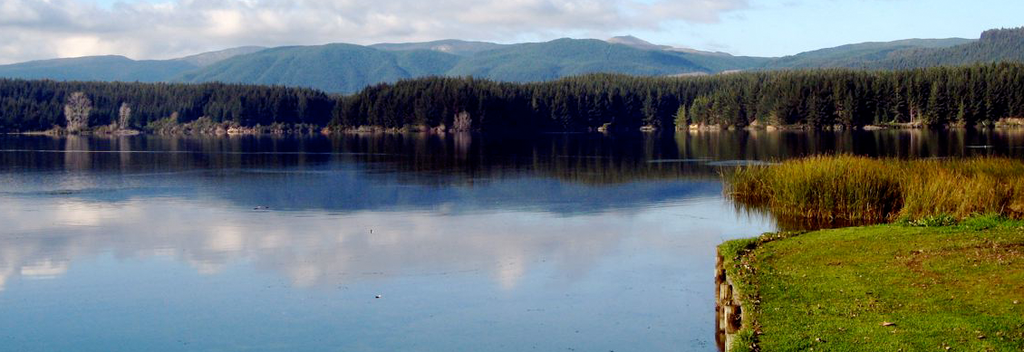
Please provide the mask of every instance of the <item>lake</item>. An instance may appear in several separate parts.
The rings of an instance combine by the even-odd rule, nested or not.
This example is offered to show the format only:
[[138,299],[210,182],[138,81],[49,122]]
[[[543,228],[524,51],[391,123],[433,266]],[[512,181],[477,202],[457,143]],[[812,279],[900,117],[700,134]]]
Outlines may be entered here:
[[618,135],[587,134],[493,135],[353,135],[341,137],[54,137],[0,136],[0,350],[153,351],[201,350],[312,351],[715,351],[714,268],[715,246],[726,240],[754,236],[780,227],[771,217],[743,212],[723,198],[719,173],[733,166],[820,153],[849,153],[907,158],[982,155],[1024,156],[1024,131],[912,131],[854,132],[721,132]]

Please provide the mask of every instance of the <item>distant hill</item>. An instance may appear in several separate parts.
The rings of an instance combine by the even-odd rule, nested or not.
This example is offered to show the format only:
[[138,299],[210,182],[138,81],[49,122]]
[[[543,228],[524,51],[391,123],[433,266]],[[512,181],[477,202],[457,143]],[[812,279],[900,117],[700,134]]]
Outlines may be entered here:
[[408,76],[403,78],[408,78],[443,75],[446,74],[458,64],[463,58],[456,55],[438,51],[426,50],[410,50],[408,51],[401,51],[393,53],[400,68],[406,72]]
[[205,82],[214,81],[312,87],[331,92],[351,93],[373,84],[432,75],[469,76],[504,81],[525,82],[549,80],[572,75],[600,72],[612,72],[639,75],[671,75],[689,73],[713,73],[728,69],[743,69],[762,62],[728,56],[710,56],[661,50],[644,50],[630,46],[589,39],[561,39],[548,42],[505,45],[477,42],[449,41],[402,44],[381,44],[369,46],[338,44],[274,48],[236,57],[183,74],[176,80],[187,82]]
[[669,52],[684,58],[704,69],[700,70],[673,73],[672,76],[686,76],[699,75],[705,73],[718,73],[728,71],[757,68],[769,62],[771,58],[734,56],[727,53],[702,51],[688,48],[683,48],[654,44],[633,36],[618,36],[606,40],[607,43],[626,45],[637,49]]
[[[685,48],[654,44],[631,35],[625,36],[617,36],[605,40],[606,42],[614,44],[620,44],[644,50],[659,50],[690,53],[717,56],[731,56],[730,54],[721,52],[712,52],[697,50],[690,48]],[[759,58],[763,59],[767,60],[767,58]]]
[[441,40],[437,41],[416,43],[385,43],[370,45],[370,47],[387,51],[405,51],[426,50],[435,51],[458,55],[472,55],[482,51],[497,49],[505,46],[505,45],[487,42],[454,40]]
[[879,69],[904,69],[1007,61],[1024,62],[1024,28],[1013,29],[995,29],[984,32],[979,40],[955,38],[945,39],[916,39],[877,43],[863,43],[807,52],[770,61],[764,69],[839,67]]
[[891,69],[897,69],[980,63],[987,63],[1009,61],[1024,62],[1024,27],[1011,29],[997,29],[985,31],[979,40],[960,45],[936,48],[918,48],[899,51],[888,55],[885,59],[870,63],[865,67]]
[[197,67],[205,67],[230,58],[235,56],[248,54],[260,51],[266,49],[265,47],[253,46],[243,46],[245,47],[240,47],[198,54],[181,58],[176,60],[187,62]]
[[482,52],[459,62],[448,74],[456,76],[472,76],[505,81],[524,82],[549,80],[567,76],[599,72],[613,72],[637,75],[668,75],[689,72],[713,72],[713,70],[702,66],[675,53],[659,50],[644,50],[629,46],[597,40],[558,39],[551,42],[518,44],[499,49]]
[[0,77],[28,79],[45,79],[75,81],[128,81],[153,82],[168,81],[183,73],[198,67],[190,62],[170,60],[145,60],[137,61],[121,56],[93,56],[87,57],[45,60],[0,66]]
[[771,61],[764,67],[771,69],[788,68],[847,67],[862,67],[868,63],[886,59],[892,53],[909,49],[942,48],[955,46],[974,42],[975,40],[955,38],[947,39],[912,39],[887,42],[872,42],[852,44],[806,52],[795,55],[779,58]]
[[628,35],[626,36],[618,36],[607,39],[606,42],[614,44],[620,44],[633,47],[638,49],[649,50],[667,50],[674,49],[673,47],[666,45],[657,45],[633,36]]
[[472,41],[446,40],[418,43],[388,43],[366,46],[339,44],[269,48],[243,47],[212,52],[171,60],[133,60],[119,56],[102,56],[38,61],[0,66],[0,77],[34,79],[159,82],[209,82],[213,81],[309,87],[336,93],[351,93],[373,84],[426,76],[471,76],[503,81],[526,82],[550,80],[572,75],[601,72],[661,76],[689,76],[748,70],[817,68],[836,67],[875,69],[898,69],[1004,61],[1024,61],[1024,28],[988,30],[977,40],[956,38],[942,39],[912,39],[889,42],[872,42],[846,45],[777,58],[748,57],[654,44],[632,36],[624,36],[601,40],[568,38],[538,43],[504,44]]
[[[400,79],[413,77],[412,71],[422,75],[431,73],[436,69],[449,67],[453,54],[416,52],[395,53],[383,51],[364,46],[344,44],[329,44],[318,46],[298,46],[273,48],[246,55],[234,57],[180,76],[178,80],[186,82],[220,82],[311,87],[331,92],[354,92],[369,84],[396,81]],[[402,67],[402,63],[416,65],[409,68]],[[408,55],[416,55],[418,59],[410,59]],[[406,60],[400,60],[400,56],[406,56]]]
[[169,60],[134,60],[121,56],[95,56],[33,61],[8,65],[0,65],[0,77],[28,79],[46,79],[72,81],[94,81],[159,82],[170,81],[187,72],[239,55],[247,54],[265,49],[261,47],[241,47],[199,54],[182,58]]

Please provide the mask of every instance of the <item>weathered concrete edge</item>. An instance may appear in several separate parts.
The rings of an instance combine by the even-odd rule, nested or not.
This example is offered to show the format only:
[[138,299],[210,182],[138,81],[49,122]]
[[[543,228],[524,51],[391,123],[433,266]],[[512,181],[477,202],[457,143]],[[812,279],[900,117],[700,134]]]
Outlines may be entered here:
[[[727,352],[740,351],[760,351],[757,343],[760,327],[756,319],[756,312],[761,301],[757,294],[757,286],[754,265],[750,256],[765,244],[798,236],[808,232],[804,231],[783,231],[764,233],[760,237],[727,241],[717,247],[715,282],[716,286],[716,339],[722,349]],[[749,289],[753,292],[742,292]]]
[[715,278],[716,290],[716,339],[719,344],[727,352],[732,350],[737,336],[743,327],[745,322],[743,318],[744,309],[741,294],[726,271],[724,257],[719,249],[716,261],[716,274]]

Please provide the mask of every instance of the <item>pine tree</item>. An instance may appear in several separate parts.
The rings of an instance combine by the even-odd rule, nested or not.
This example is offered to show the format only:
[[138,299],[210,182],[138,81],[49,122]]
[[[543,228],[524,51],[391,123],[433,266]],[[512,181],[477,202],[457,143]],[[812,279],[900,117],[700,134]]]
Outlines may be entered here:
[[686,129],[690,125],[690,121],[687,115],[687,108],[685,104],[680,104],[674,116],[674,125],[676,130],[681,130]]

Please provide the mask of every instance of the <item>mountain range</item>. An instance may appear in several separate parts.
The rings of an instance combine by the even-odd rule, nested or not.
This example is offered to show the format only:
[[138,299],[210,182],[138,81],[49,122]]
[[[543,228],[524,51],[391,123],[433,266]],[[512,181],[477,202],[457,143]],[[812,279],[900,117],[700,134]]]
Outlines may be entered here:
[[10,78],[97,81],[177,82],[193,83],[217,81],[221,82],[309,87],[333,93],[353,93],[369,85],[425,76],[467,76],[513,82],[536,82],[589,73],[605,72],[651,76],[703,75],[748,70],[821,68],[837,67],[871,69],[898,69],[1004,61],[1024,61],[1024,28],[988,30],[978,39],[912,39],[887,42],[869,42],[811,51],[779,58],[735,56],[726,53],[702,51],[655,44],[630,36],[616,37],[605,40],[564,38],[540,43],[503,44],[455,40],[414,43],[389,43],[364,46],[349,44],[331,44],[311,46],[259,47],[241,47],[167,60],[134,60],[121,56],[97,56],[34,61],[0,66],[0,77]]

